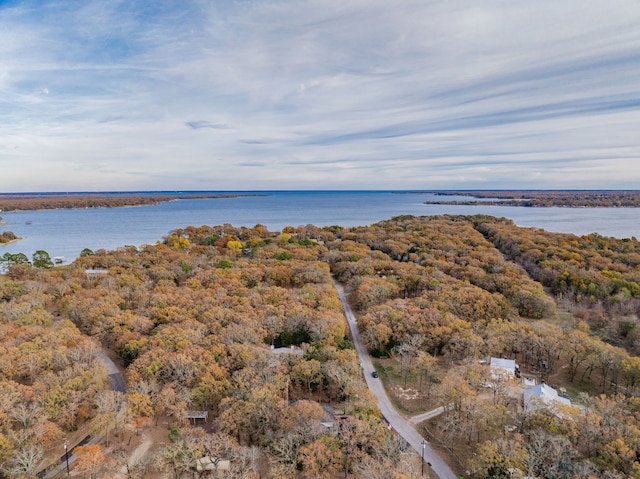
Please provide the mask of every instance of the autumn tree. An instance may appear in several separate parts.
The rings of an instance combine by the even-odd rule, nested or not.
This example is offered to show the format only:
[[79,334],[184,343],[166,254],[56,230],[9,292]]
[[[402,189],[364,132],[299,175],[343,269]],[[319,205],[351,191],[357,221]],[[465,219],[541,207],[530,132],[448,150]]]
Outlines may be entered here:
[[88,444],[89,445],[80,446],[76,447],[74,452],[77,457],[75,468],[83,474],[88,475],[89,479],[97,478],[99,473],[102,468],[106,458],[103,450],[101,446]]
[[401,374],[404,374],[404,387],[406,388],[407,381],[409,373],[415,360],[418,355],[419,349],[423,341],[422,337],[418,335],[414,335],[409,337],[406,341],[396,346],[393,350],[393,354],[398,360],[401,366]]
[[335,437],[325,435],[321,437],[313,442],[301,447],[299,457],[304,471],[305,477],[310,478],[329,479],[334,477],[340,469],[340,465],[338,461],[340,445]]
[[308,399],[311,399],[313,388],[321,384],[323,376],[322,371],[322,364],[317,360],[312,359],[308,360],[303,360],[296,363],[291,370],[291,379],[300,386],[305,388],[307,391]]
[[431,392],[431,385],[435,383],[439,376],[439,370],[436,358],[424,351],[418,351],[416,356],[415,367],[419,377],[419,391],[422,392],[423,383],[427,385],[427,397],[429,397]]

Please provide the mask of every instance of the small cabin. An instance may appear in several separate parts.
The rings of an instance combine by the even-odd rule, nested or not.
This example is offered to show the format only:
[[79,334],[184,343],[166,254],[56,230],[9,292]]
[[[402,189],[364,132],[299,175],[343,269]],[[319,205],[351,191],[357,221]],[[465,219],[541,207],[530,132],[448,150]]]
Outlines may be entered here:
[[187,419],[192,421],[195,425],[196,420],[203,420],[205,423],[208,419],[208,411],[193,410],[189,410],[188,412],[187,410]]

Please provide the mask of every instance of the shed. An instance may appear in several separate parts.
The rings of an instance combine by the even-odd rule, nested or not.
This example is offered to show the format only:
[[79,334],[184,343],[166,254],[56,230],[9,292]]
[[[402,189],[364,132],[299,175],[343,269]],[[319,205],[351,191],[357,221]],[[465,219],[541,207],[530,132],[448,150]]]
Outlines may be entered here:
[[187,419],[191,420],[195,423],[196,419],[203,419],[201,420],[207,421],[208,417],[208,411],[190,410],[188,411],[187,412]]

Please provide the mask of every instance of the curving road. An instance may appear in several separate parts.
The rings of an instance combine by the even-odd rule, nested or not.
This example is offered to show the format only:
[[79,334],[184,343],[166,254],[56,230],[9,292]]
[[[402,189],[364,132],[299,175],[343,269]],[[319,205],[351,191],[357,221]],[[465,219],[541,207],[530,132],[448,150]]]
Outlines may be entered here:
[[102,363],[107,371],[107,372],[112,390],[123,393],[127,392],[126,388],[126,384],[120,372],[115,364],[103,350],[100,350],[95,353],[95,355]]
[[370,390],[378,397],[379,407],[383,415],[395,430],[401,436],[416,450],[419,455],[423,456],[425,461],[431,465],[431,469],[439,479],[458,479],[458,477],[416,430],[413,425],[398,413],[391,403],[381,381],[372,377],[371,373],[375,370],[370,357],[360,338],[355,316],[347,301],[343,288],[338,282],[334,281],[340,299],[352,334],[353,341],[365,374],[365,379]]

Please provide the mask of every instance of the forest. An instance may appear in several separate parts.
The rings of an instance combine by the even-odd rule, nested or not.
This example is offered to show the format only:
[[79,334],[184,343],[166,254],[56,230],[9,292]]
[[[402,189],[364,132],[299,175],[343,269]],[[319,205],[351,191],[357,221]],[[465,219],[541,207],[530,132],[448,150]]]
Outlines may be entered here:
[[[343,284],[358,318],[360,332],[397,407],[406,415],[441,408],[439,413],[416,426],[463,477],[640,478],[640,371],[638,314],[640,310],[640,243],[636,240],[551,233],[535,228],[522,228],[503,218],[447,215],[428,217],[403,216],[362,227],[291,226],[273,233],[260,224],[252,228],[225,225],[178,228],[156,245],[83,252],[73,264],[62,266],[4,255],[1,259],[6,273],[0,277],[0,477],[31,477],[59,465],[63,442],[75,451],[74,470],[86,477],[203,477],[202,460],[218,469],[219,477],[325,478],[362,477],[399,479],[419,476],[420,460],[394,432],[388,429],[365,383],[333,281]],[[572,406],[531,410],[523,408],[521,378],[493,379],[485,360],[490,357],[517,359],[523,374],[553,386],[571,399]],[[114,391],[101,355],[112,356],[125,376],[126,392]],[[209,419],[203,423],[193,419],[193,411],[206,411]],[[408,402],[398,391],[411,391],[417,399]],[[145,455],[131,454],[134,448],[146,443]],[[82,443],[89,436],[99,441]]]
[[458,191],[438,192],[434,194],[441,196],[466,196],[477,199],[466,201],[426,201],[427,204],[453,204],[476,205],[505,206],[540,207],[628,207],[635,208],[640,207],[640,192],[636,190],[624,191],[605,190],[599,191],[594,190],[576,191],[557,191],[551,190],[537,191]]
[[101,195],[97,194],[44,194],[40,195],[18,194],[2,194],[0,198],[0,211],[10,212],[31,210],[50,209],[95,208],[114,208],[130,206],[141,206],[154,205],[162,202],[173,201],[181,199],[212,199],[234,198],[240,196],[258,196],[254,194],[202,194],[176,195],[118,194]]

